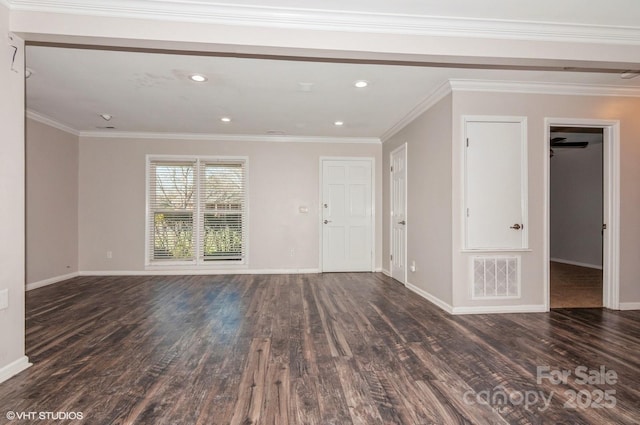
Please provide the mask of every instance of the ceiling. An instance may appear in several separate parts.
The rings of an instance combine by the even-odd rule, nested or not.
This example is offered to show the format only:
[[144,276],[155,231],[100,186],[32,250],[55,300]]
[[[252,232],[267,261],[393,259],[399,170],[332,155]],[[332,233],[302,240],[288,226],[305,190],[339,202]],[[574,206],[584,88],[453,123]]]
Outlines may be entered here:
[[[596,144],[602,144],[604,140],[604,133],[602,128],[592,128],[594,127],[582,128],[578,127],[574,128],[569,128],[551,127],[550,132],[550,138],[564,138],[563,143],[587,142],[591,145]],[[561,146],[553,148],[563,149]],[[568,151],[575,150],[570,148],[569,147]]]
[[[27,81],[27,109],[35,116],[53,121],[80,133],[101,131],[132,132],[300,136],[342,138],[380,138],[450,79],[463,80],[537,82],[640,88],[640,78],[621,79],[619,73],[483,69],[470,66],[461,68],[305,61],[103,50],[40,46],[27,46],[26,65],[34,72]],[[544,9],[538,4],[495,0],[482,2],[463,0],[449,2],[414,0],[389,1],[322,1],[322,8],[334,12],[344,10],[372,13],[387,13],[554,22],[571,22],[583,24],[603,24],[636,25],[640,20],[640,8],[635,0],[614,0],[625,12],[610,7],[592,10],[583,6],[582,0],[565,1],[550,9]],[[262,0],[259,8],[283,8],[300,7],[300,1]],[[208,80],[202,83],[193,82],[188,77],[195,73],[205,74]],[[353,87],[357,80],[365,80],[370,84],[365,88]],[[250,6],[251,1],[241,0],[234,3],[236,7]],[[99,116],[106,113],[113,117],[109,122]],[[306,1],[305,6],[319,6],[319,2]],[[25,0],[13,0],[11,4],[21,5]],[[172,4],[194,4],[173,0]],[[221,122],[222,117],[229,117],[231,122]],[[491,9],[488,4],[503,6]],[[215,3],[201,0],[199,4]],[[342,120],[343,126],[333,125]],[[147,0],[138,3],[157,3]]]
[[143,12],[154,12],[163,13],[167,11],[177,12],[184,11],[201,17],[213,11],[220,12],[224,10],[228,19],[230,10],[242,10],[245,15],[258,14],[263,16],[277,14],[284,19],[284,15],[315,14],[334,17],[347,14],[375,15],[388,21],[401,16],[417,18],[434,17],[466,18],[477,21],[485,20],[513,22],[571,24],[586,25],[602,27],[607,26],[638,28],[640,20],[640,11],[637,0],[607,0],[606,5],[599,2],[585,2],[585,0],[539,0],[532,2],[505,0],[350,0],[236,0],[229,2],[213,0],[27,0],[2,0],[16,10],[69,12],[73,13],[91,11],[104,15],[113,15],[126,11],[134,12],[139,15]]
[[[596,148],[602,152],[604,139],[604,133],[602,128],[584,127],[575,127],[571,128],[563,127],[551,127],[550,138],[564,138],[563,143],[587,142],[589,144],[583,148],[591,149]],[[561,157],[571,158],[584,152],[582,147],[565,147],[561,146],[551,146],[550,151],[552,159]]]

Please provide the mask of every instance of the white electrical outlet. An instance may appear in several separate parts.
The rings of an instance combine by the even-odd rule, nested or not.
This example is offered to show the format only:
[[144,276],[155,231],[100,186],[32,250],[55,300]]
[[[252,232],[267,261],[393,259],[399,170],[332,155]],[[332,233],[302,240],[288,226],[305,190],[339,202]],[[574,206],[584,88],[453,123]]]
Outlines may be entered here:
[[2,289],[4,290],[0,290],[0,310],[3,310],[8,308],[8,289]]
[[112,251],[107,251],[106,256],[107,259],[112,259],[113,255]]
[[416,270],[416,266],[415,261],[412,261],[412,263],[410,267],[410,271],[413,272],[417,271]]

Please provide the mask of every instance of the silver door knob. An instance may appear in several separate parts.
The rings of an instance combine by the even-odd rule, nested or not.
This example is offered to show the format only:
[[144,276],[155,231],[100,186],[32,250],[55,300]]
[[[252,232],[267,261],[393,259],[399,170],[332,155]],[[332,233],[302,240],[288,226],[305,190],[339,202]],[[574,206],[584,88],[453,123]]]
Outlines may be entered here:
[[517,223],[512,226],[509,227],[512,229],[518,230],[524,227],[522,226],[524,225],[517,224]]
[[326,220],[326,218],[323,222],[325,223],[323,224],[327,224],[331,222],[330,220]]
[[401,221],[397,223],[401,225],[406,225],[406,221],[404,220]]

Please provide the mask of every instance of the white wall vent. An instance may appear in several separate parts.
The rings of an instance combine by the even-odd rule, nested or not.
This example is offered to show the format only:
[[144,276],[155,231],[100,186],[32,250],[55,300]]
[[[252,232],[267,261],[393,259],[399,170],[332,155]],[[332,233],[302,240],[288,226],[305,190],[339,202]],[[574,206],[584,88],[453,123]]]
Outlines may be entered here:
[[473,278],[473,299],[502,298],[520,298],[520,256],[472,256]]

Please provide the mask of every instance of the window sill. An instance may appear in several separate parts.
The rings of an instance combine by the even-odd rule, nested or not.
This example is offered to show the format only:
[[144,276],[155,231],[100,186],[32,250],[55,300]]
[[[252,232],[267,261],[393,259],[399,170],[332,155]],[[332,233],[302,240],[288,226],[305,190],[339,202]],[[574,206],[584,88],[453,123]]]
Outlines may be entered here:
[[530,248],[477,248],[471,249],[467,248],[460,251],[462,253],[481,253],[504,252],[531,252],[534,251]]

